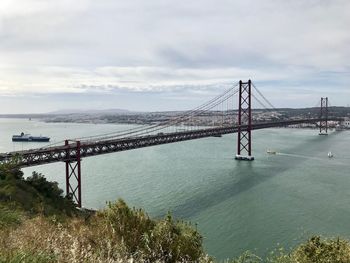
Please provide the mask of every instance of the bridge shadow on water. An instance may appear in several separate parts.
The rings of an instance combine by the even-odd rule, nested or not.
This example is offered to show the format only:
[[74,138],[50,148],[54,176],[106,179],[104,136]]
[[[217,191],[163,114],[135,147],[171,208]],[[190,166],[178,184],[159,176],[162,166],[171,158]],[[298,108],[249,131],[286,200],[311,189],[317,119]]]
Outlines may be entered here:
[[[171,209],[171,211],[175,217],[188,219],[196,216],[196,215],[209,208],[241,194],[261,184],[266,182],[288,170],[293,169],[298,165],[300,165],[308,160],[308,158],[296,158],[291,155],[286,163],[285,160],[278,160],[278,158],[273,158],[277,162],[283,161],[283,165],[271,163],[268,166],[255,163],[260,162],[256,160],[252,162],[231,160],[233,162],[237,162],[235,166],[230,172],[232,180],[227,180],[219,189],[214,189],[214,187],[208,187],[204,193],[194,193],[191,198]],[[334,136],[337,136],[337,133],[332,133],[327,136],[316,136],[305,143],[296,145],[297,146],[284,150],[291,153],[298,152],[301,147],[307,148],[308,152],[315,152],[324,144]],[[155,216],[160,217],[164,216],[164,213],[160,213]],[[268,157],[264,159],[268,162]]]

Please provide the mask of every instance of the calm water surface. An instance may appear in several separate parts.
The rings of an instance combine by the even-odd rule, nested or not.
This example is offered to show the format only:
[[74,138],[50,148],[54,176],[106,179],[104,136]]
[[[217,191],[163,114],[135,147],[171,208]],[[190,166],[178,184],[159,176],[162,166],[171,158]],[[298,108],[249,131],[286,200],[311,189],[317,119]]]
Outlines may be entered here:
[[[248,249],[262,255],[279,244],[288,247],[292,246],[314,234],[333,236],[339,235],[350,238],[350,152],[350,132],[335,132],[327,136],[319,136],[316,130],[286,129],[267,129],[253,132],[253,150],[256,160],[252,162],[239,162],[234,160],[236,140],[236,135],[227,135],[220,138],[208,138],[116,153],[83,159],[82,166],[83,179],[82,186],[84,207],[103,208],[107,201],[123,197],[131,206],[144,207],[152,216],[160,217],[170,210],[177,216],[198,224],[198,228],[205,238],[205,245],[208,252],[219,259],[235,256]],[[131,128],[126,125],[67,124],[63,123],[54,124],[16,119],[0,119],[0,152],[33,148],[44,144],[12,143],[11,136],[22,131],[37,135],[41,134],[51,137],[53,142],[71,138]],[[25,174],[30,175],[32,171],[42,172],[50,180],[57,181],[64,189],[64,163],[58,163],[25,169]],[[266,155],[267,148],[279,151],[278,155]],[[334,153],[333,160],[327,157],[328,150]]]

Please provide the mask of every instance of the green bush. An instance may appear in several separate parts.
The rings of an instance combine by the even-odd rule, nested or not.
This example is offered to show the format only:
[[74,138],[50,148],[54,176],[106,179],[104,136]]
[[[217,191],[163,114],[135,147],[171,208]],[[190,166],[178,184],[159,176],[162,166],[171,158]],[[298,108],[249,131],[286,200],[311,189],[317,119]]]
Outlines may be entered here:
[[[152,255],[153,253],[166,262],[191,261],[198,260],[203,253],[202,246],[202,238],[200,234],[188,224],[182,222],[174,221],[169,214],[165,219],[157,222],[157,223],[146,240],[146,246],[148,254]],[[151,257],[151,261],[156,259]]]
[[41,174],[33,171],[32,175],[25,180],[26,185],[30,186],[37,191],[40,201],[41,199],[42,211],[47,215],[58,215],[62,214],[66,215],[71,216],[77,213],[76,206],[73,201],[69,198],[63,196],[63,190],[60,189],[57,182],[51,182],[47,181],[45,177]]
[[108,233],[112,233],[113,236],[109,237],[123,243],[130,253],[133,253],[139,249],[142,244],[143,236],[148,235],[151,231],[155,224],[148,216],[143,210],[130,209],[123,200],[119,199],[116,203],[109,203],[107,208],[100,212],[98,218],[103,222],[102,226],[108,228]]
[[342,239],[338,238],[334,239],[323,239],[319,236],[314,236],[304,243],[300,245],[290,252],[286,252],[283,248],[278,249],[272,252],[270,256],[266,259],[262,259],[250,253],[245,253],[237,259],[229,262],[234,263],[261,263],[265,262],[270,263],[350,263],[350,245],[349,241]]
[[163,262],[196,261],[203,255],[202,242],[202,238],[200,234],[188,224],[173,220],[171,216],[167,215],[165,219],[161,220],[153,220],[141,209],[130,209],[123,200],[119,199],[116,203],[109,203],[106,209],[98,213],[97,219],[98,221],[98,228],[102,228],[99,232],[103,232],[105,237],[107,237],[115,243],[121,242],[127,254],[127,255],[145,261],[150,262],[159,261]]
[[2,207],[0,204],[0,229],[4,227],[12,226],[14,225],[18,225],[21,221],[22,216],[23,216],[21,212],[20,212],[15,209],[11,209],[7,207]]
[[350,245],[349,241],[338,238],[334,239],[323,239],[319,236],[314,236],[305,243],[301,245],[293,252],[291,256],[295,262],[312,263],[310,262],[324,263],[328,262],[337,263],[343,263],[350,262]]
[[63,196],[63,191],[58,186],[57,182],[50,182],[41,174],[35,172],[25,180],[23,177],[23,172],[17,168],[14,164],[10,163],[11,164],[4,164],[0,165],[0,201],[3,206],[13,206],[14,205],[23,210],[31,214],[42,213],[49,216],[51,215],[55,215],[59,217],[71,216],[77,213],[75,205],[71,199]]

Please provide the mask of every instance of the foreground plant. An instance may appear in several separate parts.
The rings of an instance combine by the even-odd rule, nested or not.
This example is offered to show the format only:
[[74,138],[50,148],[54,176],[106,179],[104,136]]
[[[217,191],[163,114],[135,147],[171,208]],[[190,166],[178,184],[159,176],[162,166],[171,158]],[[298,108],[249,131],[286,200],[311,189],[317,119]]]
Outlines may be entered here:
[[7,242],[1,242],[0,253],[4,259],[17,258],[21,255],[28,258],[34,257],[49,258],[49,262],[123,262],[131,259],[137,262],[196,262],[203,261],[210,262],[209,258],[205,257],[202,246],[202,236],[188,224],[182,222],[174,221],[170,215],[161,220],[153,220],[141,209],[130,209],[123,200],[119,200],[115,203],[110,203],[107,208],[86,219],[76,217],[64,223],[59,222],[53,218],[41,216],[26,220],[19,226],[10,231],[0,231],[0,239]]

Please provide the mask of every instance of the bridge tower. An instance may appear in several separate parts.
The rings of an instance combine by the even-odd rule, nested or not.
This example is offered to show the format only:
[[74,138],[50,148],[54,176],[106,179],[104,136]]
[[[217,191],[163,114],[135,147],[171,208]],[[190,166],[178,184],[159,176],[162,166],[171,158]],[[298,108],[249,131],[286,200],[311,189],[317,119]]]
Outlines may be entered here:
[[252,141],[251,134],[252,126],[252,122],[251,101],[252,103],[251,94],[251,80],[248,80],[248,82],[244,82],[240,81],[239,84],[239,98],[238,121],[238,130],[237,139],[238,137],[237,146],[237,153],[235,159],[238,160],[246,160],[251,161],[255,158],[251,155],[252,151],[251,145]]
[[66,158],[65,162],[66,170],[66,192],[67,196],[71,196],[74,202],[76,202],[77,206],[81,208],[82,204],[81,189],[81,166],[80,145],[80,141],[75,141],[75,147],[69,147],[69,141],[65,139],[66,153]]
[[323,98],[322,96],[321,100],[320,115],[319,135],[328,135],[328,97]]

